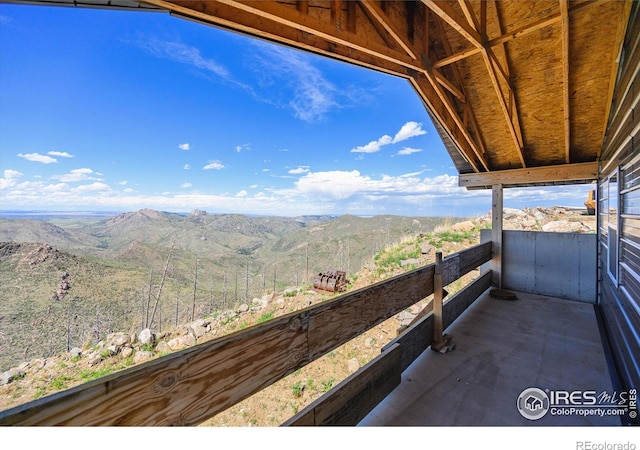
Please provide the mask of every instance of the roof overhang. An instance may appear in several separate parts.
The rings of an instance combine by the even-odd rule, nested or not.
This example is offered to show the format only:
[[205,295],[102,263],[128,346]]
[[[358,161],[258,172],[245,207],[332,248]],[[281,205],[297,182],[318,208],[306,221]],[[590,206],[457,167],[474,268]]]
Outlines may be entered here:
[[377,70],[407,79],[424,103],[460,176],[460,186],[483,188],[497,183],[506,186],[531,186],[590,182],[597,178],[597,166],[607,127],[617,71],[619,55],[631,8],[632,0],[465,0],[451,1],[429,0],[408,1],[402,0],[259,0],[255,1],[127,0],[8,0],[17,3],[165,11],[180,17],[223,28]]

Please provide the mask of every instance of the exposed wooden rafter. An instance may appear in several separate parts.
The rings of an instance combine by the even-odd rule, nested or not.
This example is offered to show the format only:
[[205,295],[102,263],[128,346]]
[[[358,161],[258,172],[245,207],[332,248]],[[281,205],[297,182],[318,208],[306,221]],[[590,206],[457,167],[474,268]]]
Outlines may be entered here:
[[[475,46],[479,48],[500,106],[506,121],[507,126],[514,143],[516,152],[523,167],[526,167],[523,150],[522,134],[519,128],[519,123],[517,109],[513,100],[513,91],[504,71],[500,68],[497,59],[489,46],[483,43],[487,41],[479,33],[480,26],[473,12],[463,0],[459,1],[466,19],[459,18],[456,13],[448,4],[431,0],[424,0],[425,4],[444,21],[461,34]],[[507,90],[506,98],[497,75],[500,71],[506,82]]]
[[570,107],[569,64],[569,17],[567,0],[560,0],[560,6],[562,37],[562,50],[563,94],[563,108],[565,155],[565,162],[570,164]]
[[477,30],[472,27],[467,21],[457,16],[457,14],[450,5],[448,1],[422,0],[424,4],[464,37],[475,47],[481,50],[483,46],[481,37]]
[[[508,42],[512,40],[529,34],[562,21],[562,17],[560,13],[556,13],[503,34],[495,38],[490,39],[487,44],[487,47],[494,47]],[[434,62],[432,67],[440,68],[477,54],[481,52],[481,47],[475,47],[463,50]],[[596,0],[592,1],[587,1],[582,3],[572,4],[569,10],[572,13],[582,9],[586,7],[595,6],[609,0]],[[486,7],[486,1],[481,2],[481,7]]]
[[362,7],[373,20],[376,23],[382,26],[386,31],[401,48],[414,60],[418,59],[416,54],[411,47],[411,44],[405,40],[400,32],[396,31],[394,27],[387,21],[386,15],[379,6],[372,1],[368,0],[361,0],[359,3]]
[[[466,101],[466,97],[463,105],[463,124],[466,126],[470,125],[476,136],[476,142],[481,158],[484,162],[485,168],[488,164],[486,157],[486,150],[477,121],[470,104]],[[451,53],[451,47],[449,41],[444,38],[445,33],[444,31],[442,21],[436,21],[436,29],[441,41],[442,41],[445,52]],[[458,86],[462,86],[463,86],[462,76],[457,65],[452,66],[455,79]],[[463,87],[461,87],[459,91],[464,95]],[[433,69],[435,73],[439,73],[437,69]],[[428,13],[429,9],[425,8]]]

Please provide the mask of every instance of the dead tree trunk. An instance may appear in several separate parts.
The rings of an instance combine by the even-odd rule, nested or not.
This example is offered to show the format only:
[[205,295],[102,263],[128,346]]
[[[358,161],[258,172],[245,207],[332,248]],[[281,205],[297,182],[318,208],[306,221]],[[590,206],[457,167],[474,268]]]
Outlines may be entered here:
[[156,294],[154,306],[152,314],[150,319],[148,323],[147,322],[147,327],[151,327],[152,323],[153,323],[158,306],[166,278],[169,266],[170,261],[174,247],[175,243],[175,237],[171,245],[165,264],[162,277],[160,283],[160,285]]
[[195,319],[196,299],[197,284],[198,274],[198,260],[196,256],[196,258],[194,276],[193,297],[192,307],[191,314],[191,322]]

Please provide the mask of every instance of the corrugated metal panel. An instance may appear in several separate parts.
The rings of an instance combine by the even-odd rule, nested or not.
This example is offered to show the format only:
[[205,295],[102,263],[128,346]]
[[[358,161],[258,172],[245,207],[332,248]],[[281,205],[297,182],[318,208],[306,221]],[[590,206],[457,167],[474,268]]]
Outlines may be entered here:
[[[606,331],[623,387],[627,389],[640,386],[640,146],[638,142],[640,135],[640,78],[640,22],[640,6],[635,2],[630,17],[630,24],[621,57],[621,62],[607,134],[602,151],[602,166],[607,170],[600,174],[599,192],[601,196],[598,235],[600,252],[599,271],[599,305],[603,314]],[[619,171],[618,185],[610,185],[610,176]],[[609,214],[609,206],[620,204],[620,211]],[[609,242],[618,230],[618,242]],[[607,199],[608,194],[619,195],[617,203],[614,197]],[[618,265],[612,271],[612,263]]]

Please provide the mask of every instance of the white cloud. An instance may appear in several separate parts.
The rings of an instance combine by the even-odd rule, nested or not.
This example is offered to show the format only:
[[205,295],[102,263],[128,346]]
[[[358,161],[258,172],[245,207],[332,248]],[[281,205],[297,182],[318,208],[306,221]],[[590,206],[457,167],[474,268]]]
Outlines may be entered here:
[[118,183],[118,184],[124,186],[128,184],[128,181],[124,180],[119,182]]
[[[264,85],[270,88],[271,98],[279,96],[288,98],[279,102],[292,110],[295,117],[307,123],[316,123],[321,121],[327,113],[334,109],[340,108],[337,98],[342,95],[338,90],[311,61],[307,55],[299,51],[275,45],[256,42],[257,46],[261,48],[263,54],[258,57],[260,64],[259,71]],[[288,91],[284,93],[284,88],[292,89],[292,94]]]
[[308,173],[310,170],[309,166],[300,166],[296,168],[288,171],[289,174],[299,174]]
[[181,150],[186,151],[190,150],[190,144],[188,143],[182,143],[184,144],[179,144],[178,148]]
[[134,192],[134,189],[130,188],[125,188],[123,192],[128,193]]
[[383,175],[377,179],[362,174],[356,170],[351,171],[333,171],[313,173],[308,173],[295,182],[295,191],[299,194],[307,196],[317,196],[325,199],[342,200],[359,196],[365,196],[370,200],[386,198],[392,196],[396,198],[414,196],[468,195],[466,189],[458,187],[456,176],[443,175],[432,178],[421,179],[411,174],[400,176],[391,176]]
[[344,199],[364,190],[366,190],[366,186],[371,180],[369,177],[361,175],[359,171],[354,170],[352,171],[333,171],[313,173],[309,173],[295,182],[296,189],[301,193],[307,195],[316,195],[327,198],[338,199]]
[[245,190],[240,190],[235,196],[240,198],[245,197],[248,195],[247,191]]
[[69,152],[50,151],[46,154],[53,156],[55,156],[67,158],[72,158],[75,156],[68,153]]
[[38,162],[45,164],[57,163],[56,159],[49,156],[38,154],[40,153],[35,153],[23,154],[21,153],[17,155],[17,156],[25,159],[29,161]]
[[218,170],[223,169],[225,166],[221,163],[218,161],[212,161],[203,167],[204,170],[213,170],[211,169]]
[[100,182],[96,182],[88,185],[81,185],[77,187],[72,189],[72,191],[82,192],[93,191],[105,191],[110,190],[110,188],[107,184]]
[[[400,142],[413,137],[426,134],[426,131],[421,128],[423,124],[413,121],[409,121],[403,125],[393,138],[388,135],[384,135],[378,139],[370,142],[366,145],[354,147],[351,151],[353,153],[374,153],[380,151],[383,146]],[[397,154],[410,154],[408,153],[401,153],[403,150]]]
[[188,188],[192,187],[192,183],[188,182],[186,182],[180,185],[182,186],[180,187],[184,188]]
[[244,144],[238,145],[236,145],[235,150],[238,154],[239,153],[243,151],[252,149],[251,148],[251,145],[248,143]]
[[24,175],[20,172],[12,169],[5,169],[4,172],[4,178],[7,179],[16,179],[21,177]]
[[56,184],[52,184],[44,186],[42,190],[43,192],[52,193],[57,193],[66,191],[69,187],[69,185],[65,183],[58,183]]
[[89,176],[95,173],[89,168],[80,168],[71,170],[68,174],[60,175],[55,175],[50,178],[54,179],[59,180],[63,182],[78,182],[86,180],[99,180],[101,179],[94,177]]
[[18,179],[24,175],[20,172],[12,169],[4,169],[4,177],[0,178],[0,189],[7,189],[15,185]]
[[178,42],[163,41],[155,38],[145,37],[140,41],[140,46],[155,56],[195,67],[208,73],[213,74],[224,79],[228,79],[230,75],[228,71],[225,67],[214,60],[203,56],[198,48]]
[[427,133],[426,131],[422,129],[422,124],[414,121],[409,121],[402,126],[393,139],[393,143],[395,143],[403,141],[413,137],[423,135]]
[[184,170],[190,170],[191,168],[192,167],[188,164],[185,164],[183,167]]
[[397,155],[403,156],[406,155],[410,155],[414,153],[418,153],[424,151],[421,149],[406,147],[404,147],[404,148],[399,151],[398,151]]
[[356,147],[351,150],[352,153],[373,153],[377,152],[381,150],[382,146],[390,144],[393,142],[392,137],[388,135],[384,135],[377,140],[372,141],[365,145]]

